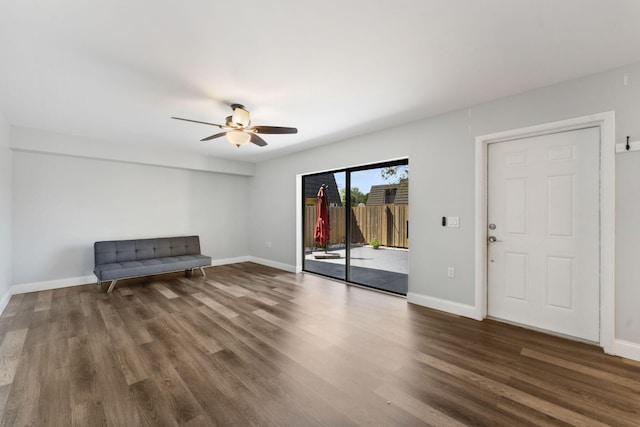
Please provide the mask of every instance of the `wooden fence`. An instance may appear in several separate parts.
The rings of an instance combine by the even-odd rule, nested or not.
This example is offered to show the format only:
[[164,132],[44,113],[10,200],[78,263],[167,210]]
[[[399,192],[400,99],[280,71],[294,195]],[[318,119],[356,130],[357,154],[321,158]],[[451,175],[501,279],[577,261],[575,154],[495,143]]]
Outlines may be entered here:
[[[359,244],[368,243],[373,239],[378,239],[383,246],[388,246],[404,248],[408,248],[408,238],[407,234],[408,220],[408,205],[390,205],[355,207],[351,208],[351,243]],[[345,207],[329,207],[330,227],[330,244],[340,244],[346,242],[346,228]],[[313,238],[317,219],[317,210],[315,206],[305,206],[304,235],[304,247],[314,247],[316,244]]]

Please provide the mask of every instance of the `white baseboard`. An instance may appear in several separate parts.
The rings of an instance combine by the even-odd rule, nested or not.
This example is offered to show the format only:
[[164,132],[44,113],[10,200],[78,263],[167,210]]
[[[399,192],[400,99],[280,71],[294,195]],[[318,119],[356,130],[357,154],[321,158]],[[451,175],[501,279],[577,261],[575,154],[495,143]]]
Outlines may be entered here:
[[211,266],[218,266],[232,264],[246,262],[250,261],[250,257],[246,256],[242,256],[244,257],[238,257],[222,259],[216,259],[212,260]]
[[12,293],[11,295],[10,289],[5,292],[5,293],[0,299],[0,314],[3,313],[7,306],[10,300]]
[[90,275],[91,276],[71,277],[72,278],[59,279],[48,281],[36,282],[20,284],[11,286],[10,291],[11,295],[27,293],[62,288],[94,283],[95,284],[97,280],[96,276]]
[[[4,311],[12,295],[49,290],[88,284],[96,284],[97,278],[93,275],[88,276],[84,276],[59,279],[48,281],[25,283],[11,286],[8,291],[0,299],[0,314]],[[249,261],[249,256],[232,258],[212,260],[211,266],[215,266],[245,262]]]
[[477,311],[474,306],[463,304],[442,299],[421,294],[409,292],[407,295],[407,302],[438,310],[478,320],[483,320],[477,318]]
[[96,283],[96,277],[92,275],[90,276],[73,277],[71,278],[59,279],[48,281],[36,282],[13,285],[8,290],[0,299],[0,313],[4,312],[5,309],[9,302],[12,295],[56,289],[81,285]]
[[619,356],[629,359],[640,361],[640,344],[627,341],[623,340],[615,339],[613,346],[613,354]]
[[286,264],[266,259],[256,257],[248,256],[248,261],[278,269],[293,273],[297,272],[296,271],[296,267],[293,265]]
[[[478,318],[478,313],[475,307],[468,305],[410,292],[407,295],[407,301],[411,303],[442,311],[478,320],[483,320]],[[615,339],[611,350],[611,354],[640,362],[640,344],[618,339]]]

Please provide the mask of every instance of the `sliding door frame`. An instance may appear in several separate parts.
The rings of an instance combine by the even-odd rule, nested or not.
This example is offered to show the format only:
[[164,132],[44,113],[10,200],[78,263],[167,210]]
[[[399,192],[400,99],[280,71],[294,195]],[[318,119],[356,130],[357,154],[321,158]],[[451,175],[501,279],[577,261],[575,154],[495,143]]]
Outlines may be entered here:
[[301,175],[301,187],[299,190],[301,197],[301,207],[302,216],[300,225],[302,242],[301,247],[302,262],[301,267],[303,272],[308,272],[305,269],[305,262],[306,258],[304,240],[305,239],[304,230],[306,205],[305,192],[305,178],[312,176],[328,174],[345,173],[345,217],[345,278],[338,278],[315,272],[311,273],[339,280],[343,280],[348,283],[375,289],[375,287],[360,283],[351,281],[351,263],[351,223],[352,219],[351,208],[351,173],[366,170],[397,166],[409,166],[409,158],[403,158],[401,159],[393,160],[363,165]]

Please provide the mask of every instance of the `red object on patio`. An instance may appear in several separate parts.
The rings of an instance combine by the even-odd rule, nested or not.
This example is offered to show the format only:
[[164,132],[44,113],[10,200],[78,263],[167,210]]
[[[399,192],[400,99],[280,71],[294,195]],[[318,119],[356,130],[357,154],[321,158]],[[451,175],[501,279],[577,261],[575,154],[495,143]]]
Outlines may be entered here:
[[326,245],[329,240],[330,232],[329,214],[326,194],[325,193],[325,189],[322,185],[318,192],[317,197],[318,201],[317,206],[317,220],[314,235],[314,240],[320,245]]

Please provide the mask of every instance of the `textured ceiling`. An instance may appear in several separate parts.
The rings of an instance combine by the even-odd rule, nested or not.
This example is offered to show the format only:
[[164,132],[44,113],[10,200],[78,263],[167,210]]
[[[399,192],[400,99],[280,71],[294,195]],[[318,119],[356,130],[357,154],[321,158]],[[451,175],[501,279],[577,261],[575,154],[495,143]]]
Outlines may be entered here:
[[[209,0],[175,1],[0,0],[0,110],[11,124],[100,139],[106,144],[136,145],[185,150],[235,160],[258,161],[475,104],[640,61],[640,1],[634,0],[453,0],[303,1],[299,0],[222,2]],[[222,139],[202,143],[198,140],[217,132],[217,128],[171,120],[172,115],[221,124],[236,101],[251,111],[253,124],[296,126],[298,135],[266,135],[267,147],[246,146],[238,149]]]

